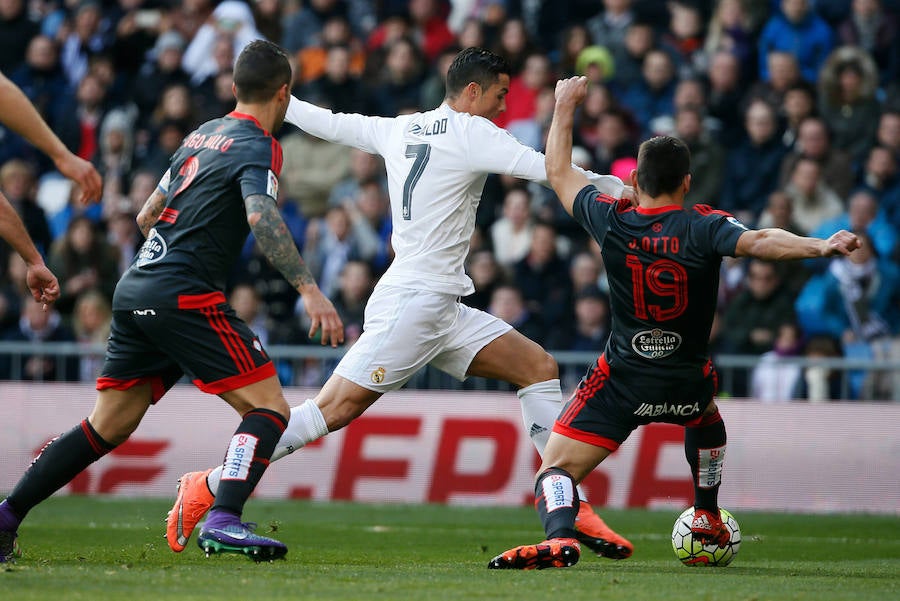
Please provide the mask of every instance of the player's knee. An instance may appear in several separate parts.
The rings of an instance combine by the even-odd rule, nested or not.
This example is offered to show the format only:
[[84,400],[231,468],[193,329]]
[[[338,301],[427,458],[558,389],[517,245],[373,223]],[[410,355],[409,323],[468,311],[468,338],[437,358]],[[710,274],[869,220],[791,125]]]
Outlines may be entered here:
[[338,430],[346,426],[365,411],[365,406],[359,406],[347,400],[342,401],[332,402],[320,407],[329,432]]
[[554,357],[543,349],[538,353],[534,364],[529,366],[532,368],[534,383],[555,379],[559,377],[559,372],[558,365]]

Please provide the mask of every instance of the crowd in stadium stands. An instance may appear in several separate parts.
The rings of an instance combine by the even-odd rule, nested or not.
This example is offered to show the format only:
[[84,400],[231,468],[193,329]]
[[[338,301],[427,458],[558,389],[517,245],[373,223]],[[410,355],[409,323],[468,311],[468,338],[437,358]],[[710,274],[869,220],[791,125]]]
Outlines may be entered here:
[[[168,158],[193,127],[232,110],[231,69],[235,55],[248,42],[261,36],[280,43],[296,63],[294,95],[336,111],[388,116],[436,107],[443,99],[443,75],[458,49],[476,44],[505,55],[513,68],[508,107],[497,123],[540,150],[550,122],[556,78],[582,74],[589,78],[589,96],[577,115],[573,161],[591,170],[628,177],[639,141],[656,134],[674,134],[689,144],[694,166],[689,204],[703,203],[731,212],[750,226],[774,226],[823,237],[845,227],[864,236],[864,249],[851,257],[782,265],[728,259],[723,265],[719,316],[712,331],[715,352],[761,356],[757,369],[732,383],[732,394],[772,400],[841,398],[835,375],[820,367],[804,370],[778,360],[786,356],[900,358],[900,0],[308,0],[0,0],[0,69],[20,86],[71,150],[94,163],[106,179],[102,203],[85,208],[72,201],[69,185],[40,154],[11,132],[0,128],[0,187],[18,211],[61,283],[62,295],[54,310],[44,314],[25,299],[21,260],[5,246],[0,252],[0,339],[104,341],[108,328],[110,293],[141,240],[133,218],[168,166]],[[468,264],[477,291],[463,302],[492,311],[549,349],[599,351],[608,335],[607,287],[599,249],[560,208],[551,190],[493,175],[487,182]],[[380,158],[321,141],[287,125],[277,134],[285,153],[278,203],[301,253],[345,320],[348,342],[359,334],[366,297],[391,259],[389,206]],[[311,344],[296,293],[263,258],[250,239],[230,285],[231,302],[267,344]],[[0,378],[91,380],[99,362],[56,367],[49,358],[24,358],[17,374],[0,360]],[[851,381],[850,398],[891,398],[891,378],[862,373]],[[281,375],[295,383],[318,385],[327,374],[303,369]]]

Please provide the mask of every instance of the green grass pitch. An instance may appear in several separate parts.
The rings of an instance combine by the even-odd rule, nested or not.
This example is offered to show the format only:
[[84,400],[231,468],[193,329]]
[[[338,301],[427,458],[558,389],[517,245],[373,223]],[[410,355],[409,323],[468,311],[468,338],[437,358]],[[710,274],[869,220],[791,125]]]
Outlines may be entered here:
[[584,553],[578,565],[568,569],[523,572],[487,570],[490,557],[512,546],[540,541],[542,533],[535,513],[531,508],[489,508],[252,501],[244,515],[288,544],[290,550],[285,561],[256,564],[244,557],[225,555],[206,558],[193,539],[182,555],[170,552],[163,538],[166,501],[70,497],[54,498],[34,510],[19,534],[24,557],[0,568],[0,599],[12,601],[43,600],[261,600],[470,600],[541,599],[738,601],[791,600],[900,600],[900,518],[891,516],[839,515],[818,516],[735,511],[743,532],[743,544],[733,564],[726,568],[690,568],[680,565],[672,552],[669,534],[678,511],[603,511],[605,519],[637,545],[632,559],[615,562]]

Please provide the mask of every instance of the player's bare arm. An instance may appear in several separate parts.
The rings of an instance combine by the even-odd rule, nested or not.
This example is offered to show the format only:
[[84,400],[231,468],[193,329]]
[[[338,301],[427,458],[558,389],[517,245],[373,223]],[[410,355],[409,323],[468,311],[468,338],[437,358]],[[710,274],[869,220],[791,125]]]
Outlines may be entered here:
[[57,279],[45,265],[42,256],[35,246],[19,216],[4,196],[0,193],[0,239],[6,240],[15,251],[25,260],[27,268],[26,283],[35,301],[40,302],[45,305],[53,302],[59,297],[60,291]]
[[148,237],[150,230],[157,221],[165,206],[166,202],[166,195],[161,189],[157,188],[148,198],[138,214],[136,220],[138,226],[145,238]]
[[571,215],[574,201],[579,191],[591,183],[584,174],[573,168],[571,161],[572,153],[572,135],[575,109],[586,97],[588,80],[584,77],[574,77],[558,81],[556,87],[556,104],[548,136],[545,159],[546,172],[550,183],[567,213]]
[[739,237],[734,256],[743,257],[749,256],[765,260],[779,260],[802,259],[849,255],[854,250],[860,247],[860,241],[856,235],[845,230],[839,231],[827,239],[814,238],[798,236],[780,228],[768,228],[757,230],[751,230],[744,233]]
[[11,129],[26,139],[50,157],[59,171],[78,185],[80,189],[79,202],[86,203],[99,200],[102,195],[102,179],[93,165],[70,152],[49,127],[22,91],[0,72],[0,120]]
[[271,263],[300,294],[307,312],[311,320],[310,336],[314,335],[320,327],[322,331],[321,343],[335,347],[344,341],[343,325],[332,304],[320,291],[314,278],[302,258],[272,198],[263,194],[254,194],[245,198],[245,205],[247,212],[247,220],[260,248]]

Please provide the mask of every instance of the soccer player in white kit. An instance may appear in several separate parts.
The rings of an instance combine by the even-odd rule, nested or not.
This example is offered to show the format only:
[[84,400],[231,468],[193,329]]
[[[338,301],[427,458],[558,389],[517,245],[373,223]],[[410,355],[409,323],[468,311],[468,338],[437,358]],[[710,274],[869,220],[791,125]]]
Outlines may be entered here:
[[[273,461],[351,422],[385,393],[400,388],[428,363],[462,381],[469,375],[498,379],[517,386],[526,428],[538,451],[542,452],[562,402],[557,362],[541,347],[498,318],[462,304],[459,299],[474,292],[473,283],[463,270],[486,177],[491,173],[504,174],[548,185],[542,154],[526,146],[490,121],[504,110],[511,72],[505,59],[483,49],[469,48],[458,54],[448,71],[446,101],[435,110],[390,118],[338,113],[292,98],[285,120],[319,138],[383,156],[385,162],[392,211],[394,260],[376,286],[365,310],[364,332],[340,362],[317,396],[292,409],[290,422],[273,455]],[[181,552],[194,527],[211,504],[222,467],[183,475],[177,499],[167,521],[167,539],[172,550]],[[601,556],[622,559],[632,555],[632,544],[607,527],[585,501],[578,522],[584,543]],[[630,192],[618,177],[584,172],[603,193],[618,198]]]

